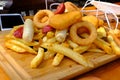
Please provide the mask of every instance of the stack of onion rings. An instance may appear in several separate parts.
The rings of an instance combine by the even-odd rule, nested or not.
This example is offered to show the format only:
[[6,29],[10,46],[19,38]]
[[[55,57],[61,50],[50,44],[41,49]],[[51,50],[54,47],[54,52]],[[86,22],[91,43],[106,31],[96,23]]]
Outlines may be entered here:
[[[75,24],[71,26],[70,31],[70,36],[73,42],[74,42],[80,45],[88,45],[92,43],[96,38],[97,37],[97,33],[96,29],[94,25],[88,22],[83,21],[85,22],[81,22],[75,23]],[[81,38],[79,35],[78,37],[77,30],[82,27],[87,28],[90,34],[89,35],[87,38]]]
[[[51,11],[49,10],[39,10],[35,15],[33,19],[33,21],[36,27],[41,28],[45,27],[44,26],[49,24],[49,18],[55,14]],[[45,22],[40,21],[45,17],[48,17],[47,20],[43,21]]]

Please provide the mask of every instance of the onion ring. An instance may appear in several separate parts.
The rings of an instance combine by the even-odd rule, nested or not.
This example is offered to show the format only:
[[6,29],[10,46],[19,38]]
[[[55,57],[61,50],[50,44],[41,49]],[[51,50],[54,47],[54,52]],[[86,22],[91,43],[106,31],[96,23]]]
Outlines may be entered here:
[[[48,10],[39,10],[35,15],[33,19],[33,21],[36,27],[41,28],[45,27],[44,26],[49,24],[49,19],[50,17],[54,15],[54,13],[52,11]],[[44,23],[42,19],[46,18],[47,16],[48,18],[48,19],[44,20]]]
[[64,3],[65,5],[65,9],[67,12],[72,11],[79,10],[79,9],[76,5],[71,2],[70,3],[69,1]]
[[[97,37],[97,33],[96,29],[94,25],[88,22],[83,21],[85,22],[81,22],[75,23],[75,24],[71,26],[70,31],[70,36],[73,42],[74,42],[80,45],[88,45],[92,43],[96,38]],[[80,36],[78,36],[77,31],[80,27],[84,27],[88,29],[90,34],[87,38],[80,38]]]

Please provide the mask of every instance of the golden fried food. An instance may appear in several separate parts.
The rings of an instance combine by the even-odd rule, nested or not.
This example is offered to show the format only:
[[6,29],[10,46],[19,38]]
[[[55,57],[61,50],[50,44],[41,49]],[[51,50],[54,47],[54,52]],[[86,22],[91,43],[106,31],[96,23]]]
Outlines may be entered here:
[[97,28],[97,33],[99,38],[103,38],[107,36],[107,34],[104,27],[101,27]]
[[63,30],[61,29],[66,29],[72,25],[73,24],[79,21],[81,21],[82,15],[80,11],[71,11],[73,12],[69,12],[61,14],[57,14],[51,17],[49,21],[49,26],[50,24],[53,28]]
[[111,35],[116,43],[117,43],[117,44],[120,48],[120,44],[119,35],[120,33],[118,29],[114,29],[116,30],[111,30],[109,31],[109,35]]
[[44,49],[43,48],[39,48],[38,51],[37,57],[36,55],[31,62],[31,68],[35,68],[42,62],[44,55]]
[[82,21],[87,21],[93,24],[96,28],[97,30],[99,23],[99,21],[97,17],[90,15],[86,16],[84,16],[82,17]]
[[73,51],[80,53],[79,54],[83,53],[89,49],[90,47],[90,45],[86,45],[88,46],[81,46],[74,48],[73,47]]
[[57,66],[58,66],[64,57],[64,55],[60,53],[57,53],[53,60],[52,65]]
[[[49,10],[39,10],[34,16],[33,21],[36,27],[41,28],[45,26],[46,24],[47,26],[49,22],[49,18],[55,14],[51,11]],[[48,18],[47,19],[47,17],[48,17]]]
[[118,54],[116,55],[120,55],[120,48],[114,40],[112,36],[111,35],[107,35],[109,36],[107,37],[109,42],[110,42],[111,46],[113,50],[113,53]]
[[50,50],[46,50],[48,51],[44,52],[44,60],[47,60],[51,58],[55,58],[54,57],[56,53],[56,52]]
[[100,48],[104,50],[107,54],[112,54],[112,47],[111,49],[110,44],[102,39],[98,38],[96,38],[95,42],[94,40],[95,45],[96,45]]
[[58,53],[60,53],[70,58],[78,63],[83,65],[84,66],[88,66],[88,63],[85,57],[82,55],[76,52],[75,52],[69,48],[59,44],[52,44],[52,46],[47,48]]
[[71,48],[76,48],[80,46],[76,43],[70,40],[67,40],[68,43]]
[[5,44],[6,47],[14,51],[21,53],[22,53],[27,51],[23,48],[10,42],[8,41],[6,41]]
[[79,10],[79,9],[76,5],[71,2],[68,2],[68,1],[64,3],[65,5],[65,10],[66,12]]
[[[95,26],[88,22],[77,22],[79,23],[75,23],[75,24],[71,26],[70,31],[70,36],[73,42],[74,42],[80,45],[89,45],[90,44],[95,40],[97,36],[97,32],[95,27],[93,27]],[[90,34],[89,37],[85,38],[80,38],[82,37],[78,36],[77,31],[80,27],[84,27],[88,29]]]
[[25,52],[34,53],[32,54],[37,54],[37,52],[27,45],[19,41],[14,39],[10,39],[9,41],[10,43],[20,47],[24,49],[25,50],[27,51]]
[[104,23],[105,22],[101,19],[98,19],[98,26],[102,26]]

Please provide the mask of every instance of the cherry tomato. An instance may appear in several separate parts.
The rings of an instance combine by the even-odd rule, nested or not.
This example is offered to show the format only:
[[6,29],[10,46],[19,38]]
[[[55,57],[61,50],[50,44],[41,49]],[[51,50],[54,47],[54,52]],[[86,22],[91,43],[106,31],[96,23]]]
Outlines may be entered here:
[[23,32],[23,27],[21,27],[17,29],[13,34],[16,38],[22,38]]
[[65,11],[65,7],[64,3],[61,3],[57,8],[55,12],[55,14],[60,14],[64,12]]

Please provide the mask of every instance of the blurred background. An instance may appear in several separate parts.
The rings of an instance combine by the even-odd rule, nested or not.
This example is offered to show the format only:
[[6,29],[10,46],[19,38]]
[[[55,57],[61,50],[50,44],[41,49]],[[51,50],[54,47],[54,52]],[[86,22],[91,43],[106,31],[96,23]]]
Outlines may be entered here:
[[[20,13],[24,16],[27,16],[34,15],[38,10],[47,8],[48,9],[49,9],[51,4],[54,3],[59,3],[63,2],[70,1],[77,5],[78,7],[82,7],[86,1],[87,0],[0,0],[0,14],[5,13]],[[118,0],[100,0],[103,1],[114,3],[120,1]]]

